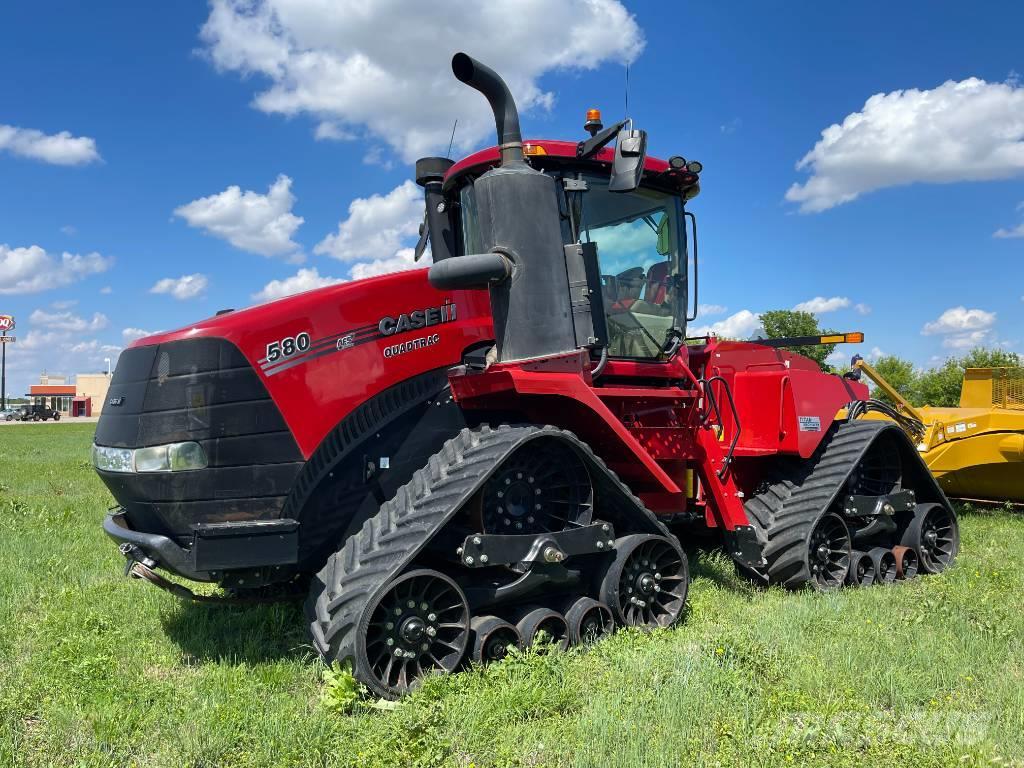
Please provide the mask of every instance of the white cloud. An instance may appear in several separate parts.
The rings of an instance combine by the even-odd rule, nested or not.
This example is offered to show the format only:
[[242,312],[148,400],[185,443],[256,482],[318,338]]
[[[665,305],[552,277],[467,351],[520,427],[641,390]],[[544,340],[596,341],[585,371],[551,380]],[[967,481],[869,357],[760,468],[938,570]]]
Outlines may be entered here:
[[418,263],[413,260],[414,254],[414,248],[403,248],[396,252],[393,257],[358,263],[352,266],[351,273],[352,279],[359,279],[386,274],[420,268],[424,268],[429,265],[422,260]]
[[104,286],[104,287],[100,289],[99,293],[105,295],[110,295],[113,291],[112,287],[110,286]]
[[810,171],[811,176],[804,184],[794,183],[785,194],[788,201],[800,204],[800,212],[821,212],[878,189],[915,183],[944,183],[1001,179],[1024,175],[1024,88],[1015,82],[989,83],[975,77],[958,82],[948,81],[931,90],[908,89],[872,95],[861,110],[848,115],[841,123],[826,128],[817,144],[799,162],[796,169]]
[[747,339],[758,327],[760,323],[758,315],[748,310],[744,309],[718,322],[711,324],[688,329],[688,336],[695,336],[714,335],[722,337],[737,339]]
[[1024,238],[1024,223],[1010,229],[1002,228],[999,229],[993,233],[993,237],[1001,239]]
[[874,346],[867,355],[867,359],[872,361],[876,361],[882,357],[886,356],[886,352],[884,352],[880,347]]
[[197,297],[204,293],[208,286],[208,279],[204,274],[197,273],[175,278],[165,278],[160,280],[150,289],[150,293],[159,294],[168,294],[179,300],[185,300]]
[[91,319],[87,319],[66,311],[53,313],[37,309],[30,314],[29,321],[34,325],[43,327],[56,331],[62,331],[76,333],[93,332],[104,329],[108,324],[108,318],[101,313],[94,313]]
[[698,315],[709,316],[713,316],[722,314],[726,312],[728,308],[724,305],[710,304],[700,304],[698,308]]
[[315,139],[319,141],[327,140],[338,141],[351,141],[357,139],[358,135],[351,131],[347,130],[335,123],[324,121],[319,124],[315,130],[314,135]]
[[943,335],[942,343],[944,347],[955,349],[965,349],[984,344],[991,340],[992,327],[996,319],[996,313],[975,308],[970,310],[962,305],[945,310],[937,320],[925,324],[922,330],[922,335]]
[[801,311],[816,314],[826,313],[849,307],[851,303],[850,299],[845,297],[834,297],[828,298],[817,296],[809,300],[802,302],[793,307],[793,311]]
[[825,362],[834,367],[841,367],[848,364],[852,356],[849,352],[841,348],[837,348],[830,353],[825,359]]
[[945,310],[937,320],[927,323],[922,330],[923,335],[945,334],[991,328],[996,319],[996,313],[977,309],[968,309],[962,305]]
[[12,154],[57,165],[81,165],[101,160],[94,139],[87,137],[75,137],[66,131],[48,135],[38,130],[0,124],[0,151],[6,150]]
[[291,179],[283,174],[278,176],[265,195],[249,190],[243,192],[237,184],[230,186],[222,192],[195,200],[174,210],[174,214],[185,219],[190,226],[206,230],[210,234],[226,240],[239,249],[266,256],[295,256],[300,246],[291,238],[305,219],[291,213],[296,197],[291,192]]
[[122,330],[122,338],[126,344],[135,340],[158,333],[158,331],[150,331],[139,328],[129,327]]
[[409,180],[384,195],[375,194],[367,198],[357,198],[349,205],[347,218],[340,222],[337,232],[326,237],[313,249],[315,253],[346,261],[382,258],[397,251],[406,239],[418,234],[418,228],[423,219],[424,207],[422,192],[413,181]]
[[320,275],[316,267],[299,269],[295,275],[281,280],[273,280],[266,284],[262,290],[252,295],[253,299],[260,301],[270,301],[311,290],[343,282],[344,279]]
[[871,313],[872,309],[870,306],[864,303],[857,303],[854,308],[857,313],[861,315],[867,315]]
[[253,106],[265,112],[285,115],[308,114],[318,121],[320,138],[333,131],[343,134],[361,131],[386,142],[408,162],[447,146],[454,118],[460,118],[455,144],[464,151],[493,133],[493,122],[485,101],[453,78],[449,64],[452,53],[466,47],[505,77],[522,110],[551,107],[554,95],[541,89],[537,82],[544,73],[560,69],[593,69],[605,62],[633,61],[645,45],[642,33],[634,18],[618,0],[564,0],[549,3],[496,0],[485,3],[425,3],[414,0],[368,3],[351,0],[329,3],[322,0],[213,0],[210,14],[200,34],[209,56],[217,69],[258,76],[270,85],[256,96]]
[[5,244],[0,244],[0,294],[15,294],[34,293],[68,285],[92,275],[106,271],[113,265],[113,258],[104,257],[97,253],[82,255],[65,252],[58,258],[36,245],[12,248]]

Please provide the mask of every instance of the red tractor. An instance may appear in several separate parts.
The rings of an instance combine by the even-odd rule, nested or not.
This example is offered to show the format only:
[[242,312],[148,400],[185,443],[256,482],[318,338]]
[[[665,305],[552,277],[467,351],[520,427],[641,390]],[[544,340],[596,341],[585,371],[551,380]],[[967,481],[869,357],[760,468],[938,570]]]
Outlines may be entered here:
[[589,641],[622,626],[656,627],[672,625],[684,611],[690,575],[680,540],[714,537],[747,576],[765,584],[825,589],[940,571],[952,562],[958,547],[957,516],[896,423],[836,419],[843,407],[868,399],[867,387],[770,344],[686,337],[686,324],[696,316],[696,222],[684,205],[699,192],[700,163],[646,157],[646,134],[627,122],[605,128],[591,112],[585,141],[522,141],[515,104],[500,76],[463,53],[452,61],[455,77],[484,94],[494,111],[499,145],[462,159],[424,158],[415,165],[427,208],[419,254],[431,243],[432,267],[324,288],[140,340],[121,355],[95,437],[94,464],[119,504],[103,526],[120,545],[131,573],[189,596],[157,570],[251,595],[272,584],[309,584],[307,615],[314,644],[326,660],[351,661],[355,676],[379,696],[399,696],[424,674],[501,657],[511,645],[529,645],[541,632],[560,645]]

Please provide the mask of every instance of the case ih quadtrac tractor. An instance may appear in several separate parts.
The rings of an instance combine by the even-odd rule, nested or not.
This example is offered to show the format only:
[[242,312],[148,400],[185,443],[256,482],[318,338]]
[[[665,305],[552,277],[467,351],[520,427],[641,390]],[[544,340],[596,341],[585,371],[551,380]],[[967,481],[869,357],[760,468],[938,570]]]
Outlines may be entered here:
[[95,437],[94,463],[119,505],[105,518],[105,531],[120,544],[131,573],[189,596],[190,591],[158,574],[165,571],[250,596],[273,584],[309,584],[307,612],[312,641],[326,660],[351,660],[355,676],[379,696],[398,696],[429,671],[452,671],[469,660],[488,661],[544,635],[562,646],[598,638],[617,626],[668,627],[684,611],[690,574],[680,540],[715,537],[747,576],[766,584],[825,589],[940,571],[952,562],[959,543],[955,513],[896,423],[836,419],[843,407],[869,397],[863,383],[822,372],[812,361],[769,344],[686,337],[696,304],[696,230],[685,203],[697,194],[700,163],[646,157],[646,134],[626,122],[603,128],[598,112],[589,113],[584,141],[522,141],[516,107],[500,76],[461,52],[451,62],[456,78],[484,94],[494,111],[499,145],[462,159],[424,158],[415,165],[427,208],[419,253],[429,240],[434,264],[418,270],[341,284],[199,322],[192,327],[139,340],[121,355]]

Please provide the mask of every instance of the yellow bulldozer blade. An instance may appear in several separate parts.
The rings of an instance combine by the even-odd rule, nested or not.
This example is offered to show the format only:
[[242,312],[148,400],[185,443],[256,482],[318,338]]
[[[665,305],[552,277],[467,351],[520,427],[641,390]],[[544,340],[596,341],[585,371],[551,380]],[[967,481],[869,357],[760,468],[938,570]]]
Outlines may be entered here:
[[[857,361],[856,365],[897,403],[897,410],[925,425],[924,437],[917,444],[923,459],[948,495],[959,498],[998,502],[1024,503],[1024,368],[967,368],[958,407],[911,406],[865,361]],[[879,413],[866,413],[863,418],[887,418]]]

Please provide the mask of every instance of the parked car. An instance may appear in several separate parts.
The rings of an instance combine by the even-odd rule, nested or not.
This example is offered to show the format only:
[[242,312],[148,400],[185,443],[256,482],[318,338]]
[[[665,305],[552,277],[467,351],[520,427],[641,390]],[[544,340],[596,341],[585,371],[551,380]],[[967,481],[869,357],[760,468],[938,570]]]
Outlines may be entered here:
[[60,421],[60,412],[41,405],[28,405],[23,407],[19,417],[20,421],[45,421],[52,418],[56,421]]
[[19,412],[12,408],[5,408],[0,411],[0,420],[7,421],[12,421],[19,418]]

